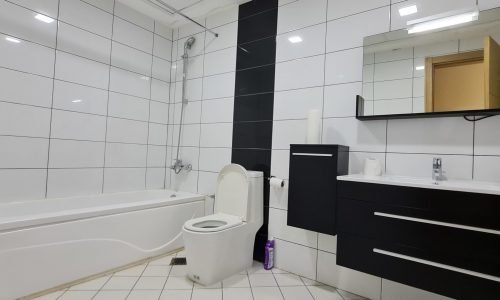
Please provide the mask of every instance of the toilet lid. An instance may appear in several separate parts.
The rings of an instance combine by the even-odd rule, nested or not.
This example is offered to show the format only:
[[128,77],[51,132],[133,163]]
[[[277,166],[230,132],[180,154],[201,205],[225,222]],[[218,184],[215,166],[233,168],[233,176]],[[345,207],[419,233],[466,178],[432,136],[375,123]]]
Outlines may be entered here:
[[224,167],[219,174],[217,182],[217,186],[215,198],[215,213],[223,213],[239,217],[246,222],[248,202],[248,190],[249,184],[247,171],[242,166],[235,164],[231,164]]

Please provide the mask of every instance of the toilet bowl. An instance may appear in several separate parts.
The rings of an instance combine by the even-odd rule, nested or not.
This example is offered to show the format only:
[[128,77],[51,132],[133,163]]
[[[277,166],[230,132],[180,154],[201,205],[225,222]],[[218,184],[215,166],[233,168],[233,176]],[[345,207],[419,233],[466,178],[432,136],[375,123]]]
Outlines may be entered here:
[[255,236],[258,230],[263,224],[263,172],[247,171],[241,165],[231,164],[224,167],[219,174],[216,188],[214,214],[207,216],[187,221],[183,227],[183,237],[185,245],[187,264],[187,274],[190,279],[203,285],[211,285],[246,269],[252,265]]

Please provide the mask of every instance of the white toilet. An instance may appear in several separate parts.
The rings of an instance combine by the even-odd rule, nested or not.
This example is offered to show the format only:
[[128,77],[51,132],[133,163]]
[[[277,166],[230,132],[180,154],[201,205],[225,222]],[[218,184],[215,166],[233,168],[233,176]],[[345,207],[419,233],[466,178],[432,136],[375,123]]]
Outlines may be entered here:
[[187,273],[189,278],[203,285],[211,285],[246,269],[252,265],[255,236],[258,230],[263,224],[263,172],[247,171],[242,166],[235,164],[226,165],[220,172],[217,181],[215,200],[214,214],[188,221],[184,224],[183,233],[187,262]]

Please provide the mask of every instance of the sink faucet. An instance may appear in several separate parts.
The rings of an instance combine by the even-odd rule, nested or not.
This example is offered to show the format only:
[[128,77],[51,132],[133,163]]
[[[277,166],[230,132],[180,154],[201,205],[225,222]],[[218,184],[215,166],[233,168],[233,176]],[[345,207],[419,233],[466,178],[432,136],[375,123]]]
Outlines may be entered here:
[[436,158],[433,158],[433,164],[432,177],[433,181],[437,183],[438,181],[442,180],[442,159],[438,157],[434,157]]

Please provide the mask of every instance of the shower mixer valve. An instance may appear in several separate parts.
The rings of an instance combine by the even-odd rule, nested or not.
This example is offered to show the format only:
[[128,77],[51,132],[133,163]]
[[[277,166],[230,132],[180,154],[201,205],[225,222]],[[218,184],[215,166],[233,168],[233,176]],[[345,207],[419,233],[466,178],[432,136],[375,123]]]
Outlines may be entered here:
[[183,170],[188,171],[188,172],[192,170],[192,165],[190,164],[183,164],[182,160],[178,159],[174,159],[174,164],[169,167],[170,169],[174,170],[175,173],[178,174]]

